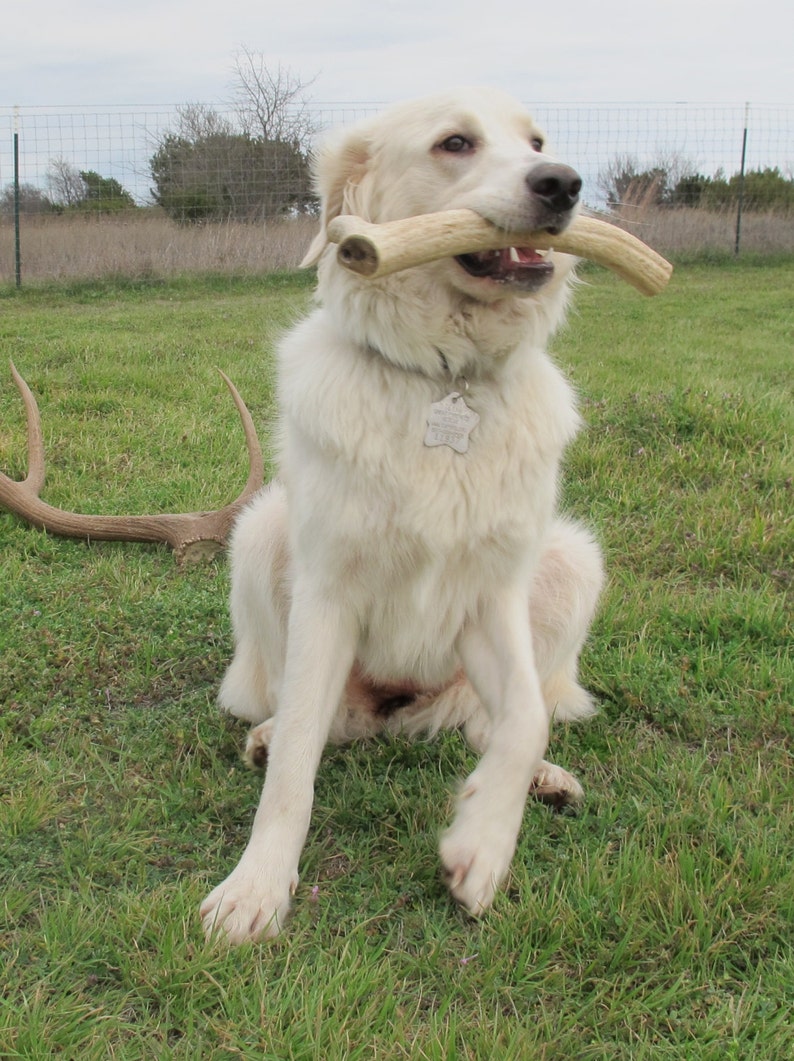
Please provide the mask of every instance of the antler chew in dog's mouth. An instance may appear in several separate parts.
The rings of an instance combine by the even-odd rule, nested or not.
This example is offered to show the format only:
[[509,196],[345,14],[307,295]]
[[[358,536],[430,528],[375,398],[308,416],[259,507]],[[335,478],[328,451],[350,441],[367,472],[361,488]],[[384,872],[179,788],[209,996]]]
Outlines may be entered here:
[[339,244],[338,259],[347,268],[371,279],[447,257],[465,258],[468,271],[489,267],[486,252],[499,252],[526,257],[537,255],[537,268],[543,268],[543,252],[555,250],[589,259],[607,267],[645,294],[654,295],[663,290],[672,274],[672,265],[640,240],[614,225],[589,217],[577,216],[563,233],[552,234],[547,231],[511,232],[499,228],[471,210],[456,210],[423,215],[377,225],[351,215],[341,215],[328,224],[328,240]]

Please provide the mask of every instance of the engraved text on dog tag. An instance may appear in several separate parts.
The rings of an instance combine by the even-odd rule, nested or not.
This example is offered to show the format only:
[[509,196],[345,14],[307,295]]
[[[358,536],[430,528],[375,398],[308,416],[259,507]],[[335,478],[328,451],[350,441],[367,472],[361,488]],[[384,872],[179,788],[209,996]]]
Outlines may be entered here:
[[440,401],[431,404],[424,444],[429,447],[445,445],[460,453],[464,453],[468,450],[470,434],[479,422],[479,415],[468,407],[462,395],[457,392],[452,392]]

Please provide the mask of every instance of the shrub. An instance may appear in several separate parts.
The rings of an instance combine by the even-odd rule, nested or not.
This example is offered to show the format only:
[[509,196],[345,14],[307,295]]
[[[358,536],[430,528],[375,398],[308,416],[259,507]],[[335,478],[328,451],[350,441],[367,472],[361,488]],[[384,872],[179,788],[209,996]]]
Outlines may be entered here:
[[192,138],[171,134],[166,136],[149,163],[154,182],[153,199],[172,219],[191,222],[227,220],[259,220],[310,211],[315,201],[312,189],[307,156],[295,145],[276,140],[267,140],[229,131],[218,131]]

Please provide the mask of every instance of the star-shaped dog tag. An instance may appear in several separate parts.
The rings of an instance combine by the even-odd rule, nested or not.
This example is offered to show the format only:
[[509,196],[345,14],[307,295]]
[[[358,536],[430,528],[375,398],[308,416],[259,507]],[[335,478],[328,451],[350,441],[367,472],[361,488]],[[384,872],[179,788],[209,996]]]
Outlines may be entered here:
[[468,450],[470,434],[479,422],[480,416],[468,407],[462,395],[457,392],[452,392],[440,401],[431,404],[424,444],[429,447],[445,445],[460,453],[464,453]]

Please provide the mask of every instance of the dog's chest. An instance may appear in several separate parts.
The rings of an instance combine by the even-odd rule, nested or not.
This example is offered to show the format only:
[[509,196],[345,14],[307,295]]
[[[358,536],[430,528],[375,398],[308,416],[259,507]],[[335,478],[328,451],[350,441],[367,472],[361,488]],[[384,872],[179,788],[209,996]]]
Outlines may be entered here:
[[504,384],[473,382],[467,390],[457,382],[434,381],[419,374],[386,369],[374,363],[361,364],[344,349],[308,365],[288,358],[282,389],[284,420],[282,462],[298,525],[313,524],[312,536],[342,549],[346,542],[360,559],[372,550],[410,557],[412,564],[423,554],[433,557],[467,554],[472,548],[504,557],[514,549],[523,550],[543,531],[554,506],[559,459],[577,424],[570,393],[556,369],[539,354],[533,367]]
[[[316,332],[310,349],[301,346],[301,331],[283,357],[280,393],[283,417],[282,473],[288,493],[291,538],[297,561],[328,594],[344,597],[358,616],[362,635],[360,659],[370,673],[382,677],[412,675],[432,684],[443,679],[455,664],[454,646],[460,629],[495,588],[528,576],[554,511],[559,459],[577,424],[570,393],[556,369],[539,353],[504,384],[473,382],[460,400],[478,417],[467,434],[468,446],[426,443],[434,406],[459,388],[358,358],[353,350],[332,342],[318,350]],[[449,440],[458,442],[458,424],[453,416]]]

